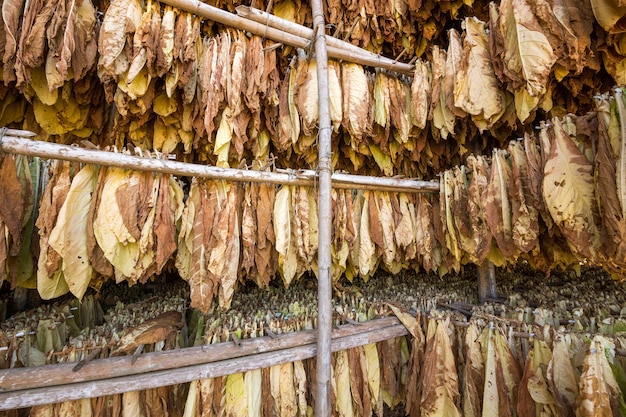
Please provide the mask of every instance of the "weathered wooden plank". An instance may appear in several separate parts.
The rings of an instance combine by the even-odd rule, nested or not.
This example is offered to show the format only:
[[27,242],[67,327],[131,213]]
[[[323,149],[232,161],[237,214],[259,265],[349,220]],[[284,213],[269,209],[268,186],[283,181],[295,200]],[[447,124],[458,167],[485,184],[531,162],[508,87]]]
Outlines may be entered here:
[[[230,342],[159,352],[144,353],[136,358],[136,362],[132,364],[132,356],[121,356],[95,360],[87,364],[79,372],[72,372],[76,363],[70,363],[0,370],[0,392],[5,392],[103,379],[158,371],[238,358],[256,354],[291,348],[316,342],[317,336],[316,330],[309,330],[268,337],[264,337],[241,340],[239,345]],[[356,337],[361,333],[379,330],[400,323],[394,316],[361,323],[357,325],[348,324],[337,327],[332,334],[332,338]]]
[[[96,397],[189,382],[200,379],[216,377],[310,358],[316,356],[316,346],[314,342],[306,345],[248,356],[244,358],[237,358],[186,367],[106,379],[16,391],[0,393],[0,410],[7,410],[78,399]],[[331,347],[333,352],[390,339],[408,334],[406,328],[398,323],[386,327],[333,339]]]

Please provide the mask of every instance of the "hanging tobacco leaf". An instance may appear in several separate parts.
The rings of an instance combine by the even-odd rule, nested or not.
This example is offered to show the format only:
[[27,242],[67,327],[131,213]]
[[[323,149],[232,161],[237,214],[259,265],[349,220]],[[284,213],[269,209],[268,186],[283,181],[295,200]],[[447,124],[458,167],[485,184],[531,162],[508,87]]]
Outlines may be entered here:
[[597,217],[594,195],[593,166],[565,132],[560,121],[556,118],[552,120],[553,126],[549,130],[551,142],[551,151],[544,167],[543,193],[547,208],[556,224],[567,240],[569,245],[573,252],[592,260],[596,258],[599,245],[599,232],[596,225]]

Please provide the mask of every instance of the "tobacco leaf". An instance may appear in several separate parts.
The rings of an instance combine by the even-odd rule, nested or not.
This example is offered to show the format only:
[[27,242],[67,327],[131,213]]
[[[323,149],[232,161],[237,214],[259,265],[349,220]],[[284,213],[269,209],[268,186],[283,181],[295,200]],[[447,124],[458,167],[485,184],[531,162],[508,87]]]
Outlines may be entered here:
[[9,256],[16,256],[19,252],[22,238],[21,233],[24,217],[25,203],[21,184],[17,175],[17,169],[15,157],[12,155],[7,155],[3,157],[0,166],[0,181],[3,185],[0,189],[0,216],[12,240]]
[[553,354],[548,367],[548,383],[552,392],[553,392],[560,415],[570,417],[574,416],[574,409],[576,405],[576,400],[578,396],[578,376],[570,358],[570,352],[568,347],[571,343],[571,337],[568,335],[560,335],[556,337],[553,348]]
[[477,120],[484,120],[488,128],[495,122],[504,109],[502,99],[497,80],[491,61],[491,57],[488,46],[489,39],[486,30],[486,25],[475,17],[468,17],[463,22],[466,33],[463,42],[463,51],[458,70],[454,73],[455,80],[453,105],[472,115]]
[[177,311],[170,311],[161,314],[156,317],[149,319],[138,325],[126,329],[123,335],[118,343],[117,348],[110,354],[113,356],[134,351],[139,345],[146,344],[152,344],[166,339],[179,330],[183,326],[181,313]]
[[167,262],[176,250],[176,224],[182,214],[184,193],[181,186],[172,176],[166,175],[161,175],[159,179],[160,183],[158,188],[159,192],[156,204],[156,211],[154,223],[155,255],[156,273],[160,273]]
[[127,20],[127,12],[132,13],[138,13],[142,9],[137,2],[133,0],[115,0],[110,3],[101,25],[98,40],[98,49],[100,56],[98,66],[108,71],[110,74],[115,76],[115,61],[122,52],[124,48],[126,40]]
[[95,271],[89,262],[89,256],[87,242],[87,224],[92,197],[94,193],[98,176],[98,171],[93,165],[86,165],[73,179],[65,200],[58,214],[56,223],[50,234],[48,243],[63,259],[62,267],[64,278],[72,294],[81,300],[94,276]]
[[456,228],[455,227],[455,220],[453,216],[454,194],[455,185],[453,175],[452,169],[444,172],[440,180],[440,209],[442,229],[445,237],[445,243],[451,255],[446,259],[448,268],[459,272],[462,255]]
[[373,199],[372,192],[366,190],[363,195],[363,204],[361,214],[359,237],[360,237],[359,243],[358,262],[359,272],[362,278],[366,281],[374,273],[378,262],[376,252],[376,244],[372,234],[370,211],[371,211],[370,204],[374,204]]
[[100,197],[104,186],[107,173],[107,167],[102,167],[99,171],[96,183],[97,184],[92,197],[87,220],[86,231],[86,243],[90,265],[101,275],[105,277],[109,277],[113,275],[113,267],[109,261],[106,258],[103,251],[98,244],[94,232],[93,225],[100,201]]
[[[228,192],[228,199],[226,203],[226,208],[228,211],[228,233],[226,236],[226,247],[223,253],[219,251],[216,252],[216,256],[220,256],[226,261],[221,273],[219,297],[219,303],[221,308],[228,309],[231,303],[237,281],[237,274],[239,266],[241,248],[240,237],[240,222],[241,188],[238,186],[230,186]],[[208,268],[211,270],[211,263]],[[213,259],[213,252],[211,256]]]
[[428,118],[435,129],[433,133],[437,141],[440,137],[447,140],[449,134],[454,134],[456,118],[446,103],[445,76],[446,78],[446,51],[442,50],[435,46],[433,49],[433,67],[432,72],[433,74],[431,104]]
[[29,1],[25,6],[25,8],[20,29],[20,34],[15,57],[15,67],[16,85],[19,87],[23,86],[25,81],[30,81],[28,74],[30,68],[24,65],[24,55],[28,53],[27,49],[25,47],[25,42],[27,37],[31,31],[35,21],[43,6],[44,1],[38,0],[36,1]]
[[530,192],[529,186],[530,186],[529,174],[527,170],[528,164],[522,142],[512,141],[508,145],[508,151],[511,157],[512,167],[512,181],[510,185],[511,207],[512,212],[513,240],[520,251],[525,252],[533,251],[539,244],[539,232],[538,213],[534,206],[527,203]]
[[35,225],[39,229],[40,241],[39,245],[40,251],[37,271],[38,287],[41,287],[41,283],[53,278],[53,276],[59,268],[61,259],[60,255],[49,246],[48,242],[50,234],[56,223],[59,212],[64,202],[71,185],[70,172],[70,162],[57,162],[53,165],[52,172],[52,177],[45,188],[40,204],[39,215]]
[[470,155],[467,160],[467,165],[471,172],[471,178],[468,190],[468,211],[474,242],[474,252],[469,254],[471,260],[475,263],[479,265],[485,260],[491,248],[492,236],[486,218],[486,208],[484,203],[490,176],[489,166],[485,158],[486,157]]
[[383,243],[381,247],[383,264],[388,268],[390,272],[395,273],[399,272],[402,266],[395,261],[396,257],[396,249],[394,233],[394,228],[395,224],[393,218],[393,211],[390,199],[391,198],[389,192],[377,192],[376,199],[377,206],[382,232],[382,241]]
[[15,56],[18,46],[20,35],[20,23],[25,1],[26,0],[10,0],[2,2],[2,19],[4,23],[5,40],[4,53],[2,58],[3,66],[3,78],[5,86],[16,79],[14,70],[15,60]]
[[[259,185],[255,183],[250,183],[245,189],[243,201],[243,207],[241,223],[241,247],[242,251],[241,270],[241,274],[244,278],[253,279],[256,275],[256,271],[252,273],[255,263],[255,248],[257,240],[257,225],[255,217],[259,188]],[[257,283],[261,288],[263,287]]]
[[412,84],[411,85],[411,96],[413,120],[413,124],[420,129],[424,129],[427,121],[430,107],[431,93],[431,80],[432,76],[429,64],[419,59],[415,62],[415,70]]
[[424,356],[424,365],[421,382],[422,394],[420,407],[422,416],[448,416],[453,417],[462,415],[459,408],[460,398],[455,359],[450,338],[447,329],[449,325],[449,319],[441,320],[430,319],[428,327],[428,336]]
[[618,248],[622,247],[623,237],[626,232],[626,225],[623,217],[621,203],[618,196],[616,167],[616,163],[610,141],[609,135],[610,109],[607,97],[596,98],[596,109],[598,116],[598,142],[595,163],[595,192],[598,203],[601,224],[600,233],[600,239],[603,257],[616,260],[623,259],[615,255]]
[[318,123],[318,100],[317,77],[317,68],[315,60],[299,60],[296,71],[297,76],[295,80],[295,92],[294,99],[296,108],[301,121],[301,132],[308,136],[312,135]]
[[505,257],[510,258],[518,255],[519,251],[513,239],[513,228],[510,195],[511,173],[511,167],[507,157],[506,151],[500,150],[494,150],[492,159],[491,174],[485,198],[486,216],[487,223],[499,249]]
[[470,325],[465,334],[464,343],[464,349],[466,361],[465,368],[466,372],[462,381],[463,415],[467,417],[477,417],[482,416],[482,404],[485,381],[485,365],[479,341],[479,333],[477,324],[470,321]]
[[560,121],[556,117],[552,122],[553,128],[549,129],[551,144],[551,150],[544,167],[543,193],[547,208],[556,224],[566,238],[571,249],[581,256],[592,260],[596,258],[599,244],[599,232],[596,225],[597,217],[594,195],[593,166],[581,152],[564,130]]
[[503,59],[504,65],[503,71],[513,83],[514,88],[524,87],[532,98],[544,95],[547,90],[548,79],[553,65],[556,61],[556,56],[542,28],[534,10],[526,0],[503,0],[500,5],[500,30],[505,41],[505,47]]
[[591,349],[585,357],[583,364],[582,373],[578,382],[579,394],[576,403],[576,416],[612,417],[615,415],[612,411],[609,385],[604,377],[603,368],[603,363],[607,360],[605,356],[604,349],[600,340],[595,337],[591,345]]
[[[456,29],[450,29],[448,32],[449,41],[446,58],[445,69],[445,76],[443,86],[445,93],[446,101],[446,105],[456,117],[463,118],[467,116],[467,111],[461,102],[457,103],[456,95],[460,85],[467,76],[467,58],[466,56],[467,52],[464,47],[464,42]],[[466,65],[465,69],[463,67],[464,63]],[[465,70],[465,74],[462,72]]]
[[290,284],[296,276],[298,271],[297,250],[295,239],[293,212],[291,204],[291,195],[293,186],[283,186],[276,194],[273,210],[273,218],[274,232],[276,239],[275,247],[278,254],[278,269],[286,286]]

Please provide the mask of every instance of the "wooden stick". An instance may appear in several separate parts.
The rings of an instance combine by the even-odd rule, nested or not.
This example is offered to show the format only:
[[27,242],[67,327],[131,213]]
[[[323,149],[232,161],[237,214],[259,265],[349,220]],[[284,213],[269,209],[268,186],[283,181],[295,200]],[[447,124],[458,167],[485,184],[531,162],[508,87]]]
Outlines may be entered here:
[[[284,31],[225,11],[197,0],[162,0],[161,2],[177,8],[234,28],[247,31],[285,44],[305,49],[311,45],[311,38],[293,35]],[[364,49],[359,51],[345,49],[341,47],[328,46],[328,57],[370,66],[383,68],[406,75],[413,75],[414,66],[381,58],[372,58],[369,53],[363,53]]]
[[[240,358],[160,371],[128,376],[61,385],[55,385],[12,392],[0,393],[0,410],[7,410],[87,398],[91,398],[184,383],[206,378],[212,378],[276,365],[311,358],[316,355],[316,347],[315,342],[300,346],[276,351],[262,353],[248,357],[244,361]],[[332,351],[334,352],[398,337],[408,334],[406,329],[401,323],[380,329],[337,338],[332,340]],[[232,342],[229,349],[233,350]]]
[[[3,136],[0,140],[0,151],[10,153],[100,165],[185,176],[191,176],[209,178],[218,180],[314,186],[317,179],[317,173],[313,170],[273,172],[255,171],[230,168],[224,168],[166,160],[140,157],[99,150],[86,149],[78,147],[33,140],[21,137]],[[369,177],[339,173],[333,175],[333,184],[335,188],[360,189],[369,189],[381,191],[412,192],[437,192],[440,185],[436,182],[423,181],[408,179]]]
[[[264,25],[272,27],[303,38],[310,39],[313,37],[313,30],[309,28],[252,7],[241,5],[235,8],[238,15]],[[413,75],[414,65],[400,63],[395,59],[391,59],[371,52],[343,40],[330,36],[326,36],[326,42],[328,47],[346,50],[377,63],[378,64],[369,66],[388,69],[408,75]]]
[[[8,392],[41,387],[61,385],[76,382],[84,382],[107,378],[114,378],[184,367],[244,357],[256,354],[292,348],[316,342],[316,329],[285,334],[240,340],[241,347],[234,348],[233,342],[228,342],[160,352],[145,353],[137,357],[135,364],[131,366],[132,356],[123,356],[87,361],[78,372],[74,371],[76,363],[70,363],[0,370],[0,392]],[[364,332],[377,331],[400,323],[394,316],[360,323],[356,325],[348,324],[339,326],[332,333],[332,338],[351,337]]]

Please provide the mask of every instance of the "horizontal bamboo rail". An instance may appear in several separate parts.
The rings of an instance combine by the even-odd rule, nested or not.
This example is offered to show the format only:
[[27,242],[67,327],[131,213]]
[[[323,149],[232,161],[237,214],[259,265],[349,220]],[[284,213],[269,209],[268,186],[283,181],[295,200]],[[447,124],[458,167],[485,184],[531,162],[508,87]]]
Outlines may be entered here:
[[[93,164],[169,174],[181,176],[191,176],[230,181],[247,182],[260,182],[295,185],[314,186],[317,180],[317,173],[312,170],[269,172],[217,167],[166,160],[141,157],[105,151],[33,140],[28,139],[30,132],[20,132],[19,136],[12,131],[11,136],[7,130],[0,139],[0,152]],[[333,187],[347,189],[368,189],[380,191],[407,192],[439,192],[439,182],[382,177],[368,177],[350,174],[334,173],[332,177]]]
[[[245,18],[270,27],[307,39],[312,39],[313,35],[313,30],[309,28],[279,17],[258,9],[243,5],[239,5],[235,9],[238,15]],[[368,65],[375,67],[383,68],[409,75],[413,75],[414,65],[401,63],[395,60],[378,55],[357,46],[353,44],[331,36],[326,36],[326,42],[328,47],[349,51],[357,56],[362,56],[372,62]]]
[[[233,342],[141,355],[133,366],[130,356],[97,360],[87,365],[78,372],[72,373],[71,369],[75,364],[64,364],[2,371],[0,386],[4,392],[0,393],[0,411],[86,398],[90,398],[189,382],[205,378],[211,378],[312,358],[316,353],[316,329],[279,335],[275,338],[266,337],[242,340],[238,346]],[[407,330],[394,316],[358,324],[345,324],[334,330],[331,347],[334,352],[407,335]],[[88,372],[91,379],[80,381],[81,375]],[[143,371],[133,374],[135,366]],[[20,390],[10,390],[7,388],[20,386]],[[19,378],[28,378],[34,379],[18,382]]]
[[[161,2],[196,15],[234,28],[243,30],[289,45],[301,48],[309,48],[312,44],[313,38],[312,29],[300,26],[299,32],[303,34],[310,33],[310,36],[297,36],[282,29],[278,29],[265,22],[260,23],[201,2],[200,0],[161,0]],[[346,42],[334,42],[328,44],[328,57],[369,66],[387,69],[399,73],[412,76],[414,71],[414,66],[377,55],[360,48],[346,47]],[[291,27],[296,24],[292,23]]]

